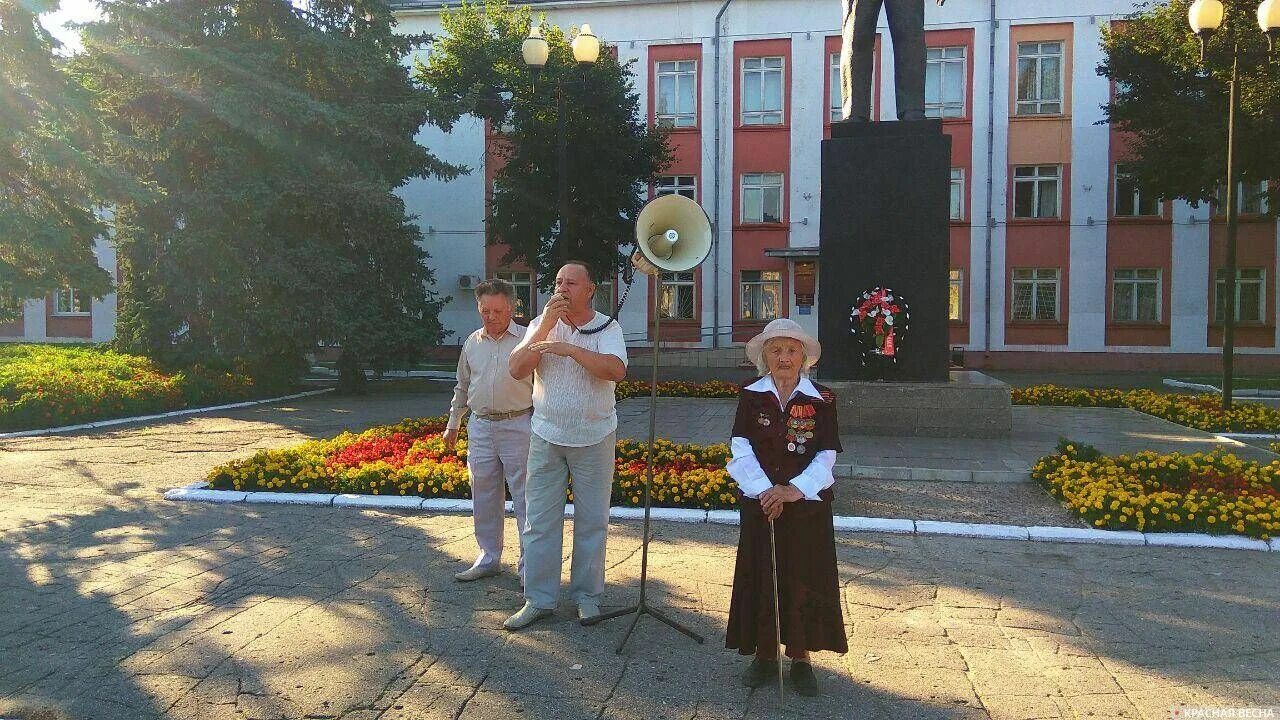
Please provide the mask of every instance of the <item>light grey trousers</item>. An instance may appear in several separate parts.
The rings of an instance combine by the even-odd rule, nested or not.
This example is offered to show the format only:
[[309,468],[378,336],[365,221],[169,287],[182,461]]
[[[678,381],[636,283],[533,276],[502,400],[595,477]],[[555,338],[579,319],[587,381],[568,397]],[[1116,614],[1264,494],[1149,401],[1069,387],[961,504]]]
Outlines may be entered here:
[[[531,416],[526,415],[494,422],[473,416],[468,425],[467,464],[471,477],[474,531],[479,553],[472,567],[495,567],[500,563],[504,544],[505,485],[510,491],[519,535],[525,526],[525,491]],[[524,553],[522,552],[517,568],[523,578],[524,572]]]
[[575,602],[598,601],[606,586],[604,580],[606,541],[615,455],[615,433],[611,433],[599,443],[585,447],[570,447],[552,444],[534,434],[530,439],[526,490],[527,520],[523,535],[525,558],[525,598],[537,608],[554,609],[558,604],[561,580],[564,513],[568,483],[571,475],[574,507],[570,594]]

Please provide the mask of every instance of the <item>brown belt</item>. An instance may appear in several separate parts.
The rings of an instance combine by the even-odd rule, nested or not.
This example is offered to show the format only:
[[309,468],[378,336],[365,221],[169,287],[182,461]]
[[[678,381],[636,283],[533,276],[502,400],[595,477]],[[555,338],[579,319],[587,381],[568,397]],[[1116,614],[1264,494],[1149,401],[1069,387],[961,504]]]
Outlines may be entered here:
[[533,411],[531,407],[525,409],[502,413],[496,413],[484,414],[476,413],[476,417],[485,420],[493,422],[505,420],[514,418],[529,414]]

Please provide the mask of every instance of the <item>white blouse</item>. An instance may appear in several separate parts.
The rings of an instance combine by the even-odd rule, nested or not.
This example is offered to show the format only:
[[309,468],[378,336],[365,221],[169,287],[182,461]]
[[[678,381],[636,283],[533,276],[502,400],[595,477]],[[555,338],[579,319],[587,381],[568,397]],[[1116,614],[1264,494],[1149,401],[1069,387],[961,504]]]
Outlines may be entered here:
[[[740,436],[731,437],[732,458],[725,467],[746,497],[757,499],[759,495],[773,486],[759,463],[748,439]],[[819,492],[834,485],[833,469],[837,455],[834,450],[824,450],[816,453],[810,463],[801,473],[790,480],[789,484],[802,492],[806,500],[820,501]],[[783,401],[770,375],[766,375],[745,389],[756,392],[772,392],[782,408],[798,393],[821,399],[821,395],[808,377],[803,376],[787,400]]]

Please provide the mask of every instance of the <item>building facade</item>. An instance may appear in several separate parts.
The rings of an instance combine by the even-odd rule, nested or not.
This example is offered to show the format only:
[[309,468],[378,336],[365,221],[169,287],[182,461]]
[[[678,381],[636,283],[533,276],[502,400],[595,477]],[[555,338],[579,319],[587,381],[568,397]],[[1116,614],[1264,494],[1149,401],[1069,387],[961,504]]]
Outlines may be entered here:
[[[1139,193],[1125,175],[1126,137],[1101,121],[1112,85],[1098,74],[1101,30],[1133,11],[1133,0],[1000,0],[957,2],[938,7],[926,1],[927,108],[952,138],[950,257],[950,341],[970,367],[1134,369],[1214,369],[1220,357],[1226,225],[1220,207],[1165,201]],[[832,0],[568,0],[535,3],[549,22],[566,27],[588,23],[623,61],[634,61],[635,84],[650,123],[670,126],[674,162],[650,193],[679,192],[701,203],[714,223],[713,256],[693,272],[667,275],[660,300],[664,340],[688,347],[723,347],[743,342],[774,317],[792,317],[816,333],[821,288],[816,286],[821,142],[839,116],[840,3]],[[401,191],[410,212],[420,216],[439,291],[452,297],[441,318],[457,343],[476,325],[469,287],[478,277],[499,276],[517,283],[525,316],[539,313],[543,301],[529,268],[501,266],[504,249],[486,244],[485,208],[499,160],[500,131],[467,117],[448,134],[426,127],[418,138],[437,155],[475,170],[450,182],[414,181]],[[1244,371],[1280,370],[1276,299],[1280,291],[1280,228],[1253,186],[1241,193],[1237,286],[1237,365]],[[883,19],[877,43],[873,118],[895,118],[892,40]],[[651,342],[650,284],[640,277],[620,315],[630,343]],[[401,0],[396,12],[402,32],[440,32],[439,2]],[[38,340],[63,330],[52,298],[30,302],[24,337]],[[114,314],[109,299],[90,308],[93,338]],[[606,310],[621,291],[617,281],[602,286],[599,307]]]

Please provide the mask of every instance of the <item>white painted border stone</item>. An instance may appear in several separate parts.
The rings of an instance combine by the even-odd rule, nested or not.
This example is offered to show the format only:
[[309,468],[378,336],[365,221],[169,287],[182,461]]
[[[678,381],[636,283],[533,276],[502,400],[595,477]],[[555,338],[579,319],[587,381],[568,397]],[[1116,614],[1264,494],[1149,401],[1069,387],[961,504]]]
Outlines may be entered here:
[[[1135,546],[1202,548],[1280,552],[1280,537],[1267,541],[1234,535],[1213,535],[1198,533],[1147,533],[1070,527],[1036,526],[1027,527],[1008,525],[850,516],[834,516],[834,529],[841,532],[875,532],[922,535],[933,535],[987,539]],[[220,503],[254,503],[375,508],[379,507],[447,513],[471,513],[472,501],[463,499],[421,498],[414,496],[335,495],[316,493],[286,493],[209,490],[203,481],[165,491],[166,500]],[[730,510],[703,510],[679,508],[651,508],[651,519],[675,522],[739,525],[740,513]],[[643,519],[643,508],[610,508],[610,517],[619,520]],[[573,517],[574,505],[566,504],[565,517]]]
[[1151,546],[1209,548],[1232,549],[1262,551],[1268,551],[1270,547],[1266,541],[1246,537],[1231,535],[1212,535],[1200,533],[1146,533],[1147,544]]
[[1030,540],[1034,541],[1138,546],[1146,544],[1146,538],[1143,533],[1135,531],[1116,531],[1085,528],[1042,526],[1033,526],[1027,528]]
[[332,392],[335,388],[324,388],[278,397],[196,408],[191,408],[163,413],[112,419],[59,427],[0,433],[0,439],[40,436],[107,427],[124,424],[144,422],[219,410],[241,408],[312,396]]

